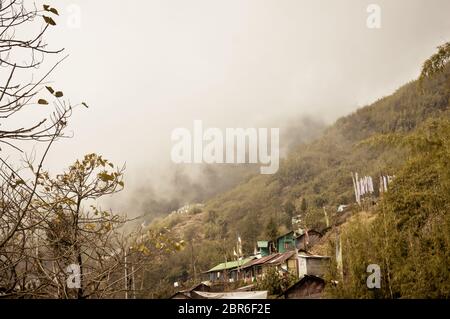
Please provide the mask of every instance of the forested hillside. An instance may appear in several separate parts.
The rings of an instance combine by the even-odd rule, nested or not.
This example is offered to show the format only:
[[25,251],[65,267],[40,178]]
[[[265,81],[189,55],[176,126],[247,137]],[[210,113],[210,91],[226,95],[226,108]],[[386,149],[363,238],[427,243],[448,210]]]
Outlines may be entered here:
[[[278,173],[270,176],[254,175],[241,182],[237,187],[206,202],[203,208],[193,210],[185,215],[172,215],[153,224],[154,228],[168,227],[187,242],[186,250],[162,260],[155,261],[154,267],[147,275],[147,282],[153,287],[150,293],[155,297],[170,294],[173,281],[198,281],[201,272],[224,260],[232,258],[232,247],[238,235],[241,236],[245,253],[252,254],[256,240],[267,239],[291,229],[291,217],[300,214],[305,228],[325,229],[324,208],[333,219],[338,205],[355,203],[351,172],[375,176],[382,174],[395,175],[394,189],[374,208],[375,220],[371,223],[357,218],[348,225],[347,231],[343,233],[346,286],[341,285],[329,291],[333,296],[360,297],[374,297],[358,287],[366,283],[365,261],[377,261],[388,276],[381,297],[448,296],[449,234],[449,182],[449,125],[450,65],[445,63],[437,70],[425,71],[420,79],[406,84],[391,95],[338,120],[317,139],[294,150],[282,161]],[[423,266],[429,263],[434,266],[425,271]],[[330,254],[333,254],[333,242],[329,242]],[[331,271],[330,276],[338,276]]]
[[[328,287],[330,295],[351,298],[448,298],[450,294],[450,218],[449,214],[450,202],[450,122],[448,117],[437,119],[430,119],[414,133],[406,136],[389,137],[385,142],[394,144],[407,149],[406,163],[396,172],[394,185],[377,206],[371,219],[359,214],[342,229],[343,271],[344,277],[336,272],[337,267],[330,267],[330,280],[338,278],[343,284]],[[370,264],[378,264],[381,269],[381,289],[373,291],[366,288],[366,267]],[[328,253],[332,255],[335,250],[334,242],[330,240]]]

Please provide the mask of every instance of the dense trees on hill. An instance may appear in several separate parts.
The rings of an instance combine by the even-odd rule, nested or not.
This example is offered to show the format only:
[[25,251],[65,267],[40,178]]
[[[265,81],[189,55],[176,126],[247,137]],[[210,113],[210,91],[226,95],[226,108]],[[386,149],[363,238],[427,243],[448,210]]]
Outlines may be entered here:
[[[393,185],[380,204],[378,214],[372,218],[360,217],[351,222],[342,234],[345,279],[338,285],[329,290],[332,296],[356,298],[384,297],[389,298],[448,298],[450,293],[450,213],[450,121],[446,118],[429,121],[415,133],[398,138],[397,142],[408,147],[408,159],[402,168],[398,171]],[[366,267],[370,264],[378,264],[381,268],[382,282],[380,290],[368,290],[366,286]],[[333,268],[329,279],[340,277]],[[334,249],[329,250],[332,255]]]

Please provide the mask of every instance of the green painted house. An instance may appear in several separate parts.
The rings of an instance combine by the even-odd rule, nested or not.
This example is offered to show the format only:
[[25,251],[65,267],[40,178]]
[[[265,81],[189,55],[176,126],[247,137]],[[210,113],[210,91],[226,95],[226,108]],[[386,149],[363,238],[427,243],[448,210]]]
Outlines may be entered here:
[[295,240],[294,233],[295,232],[291,231],[290,232],[280,236],[276,239],[276,246],[278,253],[282,253],[296,249],[295,248]]
[[289,251],[294,250],[296,241],[294,231],[291,231],[287,233],[278,237],[273,241],[264,241],[266,240],[257,241],[257,248],[259,254],[260,252],[261,258],[277,252],[282,253]]

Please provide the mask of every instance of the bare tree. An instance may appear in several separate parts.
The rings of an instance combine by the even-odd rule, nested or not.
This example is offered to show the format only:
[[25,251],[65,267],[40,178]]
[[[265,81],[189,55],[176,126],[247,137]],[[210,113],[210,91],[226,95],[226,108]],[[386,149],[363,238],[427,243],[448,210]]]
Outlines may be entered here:
[[[0,1],[0,194],[0,292],[4,293],[12,290],[22,282],[25,286],[26,278],[20,278],[17,274],[19,268],[26,267],[23,256],[27,248],[27,233],[38,220],[30,213],[35,210],[36,191],[43,163],[53,142],[58,138],[64,136],[63,132],[73,108],[64,101],[62,91],[56,91],[46,82],[51,73],[64,58],[50,66],[44,65],[45,57],[51,55],[58,57],[63,49],[49,50],[44,37],[50,28],[56,25],[54,18],[58,15],[58,11],[45,4],[41,10],[34,6],[26,6],[23,1],[16,0]],[[14,150],[19,154],[23,153],[24,141],[38,141],[46,144],[38,162],[37,170],[33,170],[33,175],[22,175],[23,169],[11,163],[9,159]],[[38,105],[49,106],[42,110],[43,116],[34,122],[27,123],[25,113]],[[50,96],[50,102],[43,97],[44,93]],[[39,71],[44,72],[39,77]]]
[[[69,167],[67,171],[55,177],[43,169],[43,164],[54,142],[66,136],[64,132],[73,108],[85,104],[71,105],[65,101],[63,91],[54,89],[48,81],[49,75],[66,57],[61,57],[62,49],[50,49],[45,41],[45,35],[56,23],[58,10],[47,5],[40,8],[33,6],[28,7],[20,0],[0,1],[0,297],[21,298],[92,298],[136,296],[144,281],[146,264],[160,255],[179,249],[183,245],[166,232],[154,232],[140,228],[125,233],[123,227],[129,220],[124,216],[98,208],[97,199],[115,193],[123,188],[123,168],[115,169],[113,164],[96,154],[89,154]],[[73,266],[78,272],[79,286],[68,285],[68,269]],[[40,107],[42,118],[27,124],[26,112]],[[25,152],[27,141],[39,142],[43,149],[30,155]],[[20,164],[10,159],[14,153],[24,157]],[[49,56],[56,57],[56,62],[48,66],[44,63]]]
[[[122,228],[130,220],[109,210],[101,210],[97,204],[101,197],[116,193],[124,187],[123,178],[123,168],[116,169],[112,163],[97,154],[88,154],[82,160],[78,160],[63,173],[53,177],[48,172],[42,171],[38,173],[33,170],[33,164],[29,162],[28,169],[33,171],[33,175],[37,175],[35,198],[29,208],[30,213],[21,223],[19,229],[5,247],[5,255],[8,259],[1,260],[5,269],[10,269],[3,277],[4,295],[10,297],[81,298],[130,297],[138,295],[143,286],[135,284],[144,280],[145,270],[149,263],[160,256],[180,249],[182,245],[166,231],[157,232],[146,230],[139,226],[127,232]],[[71,287],[68,283],[68,270],[71,266],[76,268],[79,285]],[[18,203],[23,199],[17,198]]]
[[[62,133],[60,127],[65,125],[70,109],[61,99],[64,94],[60,91],[56,91],[48,85],[47,89],[54,97],[55,110],[50,116],[46,116],[28,126],[5,127],[11,122],[17,125],[14,121],[14,117],[18,117],[23,109],[39,104],[44,105],[50,104],[45,98],[38,98],[45,85],[48,77],[57,66],[64,58],[45,71],[45,73],[34,80],[36,70],[40,69],[47,55],[58,55],[64,50],[60,49],[53,50],[49,49],[44,37],[49,28],[56,24],[50,15],[54,16],[58,14],[57,10],[46,5],[40,10],[35,7],[26,8],[22,1],[14,0],[6,1],[0,0],[0,68],[5,70],[0,73],[4,76],[0,78],[4,83],[0,88],[0,117],[1,121],[0,134],[0,143],[18,149],[20,148],[14,143],[19,140],[27,140],[50,141],[54,136]],[[29,30],[37,30],[32,34]]]

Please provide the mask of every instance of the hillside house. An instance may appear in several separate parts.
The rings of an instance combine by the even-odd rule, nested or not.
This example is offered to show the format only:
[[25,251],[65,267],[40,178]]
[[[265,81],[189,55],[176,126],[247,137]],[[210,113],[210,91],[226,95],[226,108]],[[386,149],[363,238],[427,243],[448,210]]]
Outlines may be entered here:
[[313,299],[320,298],[322,294],[323,290],[325,286],[325,282],[322,278],[315,276],[310,275],[306,275],[282,293],[279,297],[284,297],[284,299]]
[[279,253],[273,258],[264,263],[264,266],[269,267],[276,267],[281,270],[293,273],[293,274],[297,274],[298,268],[297,264],[298,264],[296,253],[296,252],[292,250],[284,253]]
[[288,271],[294,274],[298,273],[297,259],[294,251],[290,251],[283,253],[275,253],[271,255],[252,260],[243,266],[243,278],[245,283],[251,283],[257,279],[262,277],[270,267],[275,267],[281,271]]
[[304,253],[300,253],[302,254],[298,254],[298,273],[299,279],[306,275],[310,275],[322,277],[326,271],[330,261],[330,257],[326,256],[312,255]]
[[243,266],[247,263],[256,258],[254,255],[249,257],[234,261],[225,262],[217,265],[204,273],[208,277],[207,279],[212,282],[233,282],[238,280],[243,276],[241,271]]
[[290,231],[290,232],[280,236],[276,239],[276,248],[278,253],[282,253],[296,249],[295,248],[295,236],[294,231]]
[[257,253],[261,255],[261,257],[264,257],[270,255],[269,241],[257,241]]
[[202,282],[187,289],[181,290],[177,292],[168,299],[192,299],[193,297],[192,293],[193,291],[210,292],[212,287],[204,282]]
[[263,265],[268,261],[278,256],[278,254],[274,254],[266,256],[256,259],[255,259],[249,262],[243,266],[244,274],[244,280],[246,283],[250,283],[254,282],[257,278],[260,278],[263,274]]

